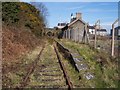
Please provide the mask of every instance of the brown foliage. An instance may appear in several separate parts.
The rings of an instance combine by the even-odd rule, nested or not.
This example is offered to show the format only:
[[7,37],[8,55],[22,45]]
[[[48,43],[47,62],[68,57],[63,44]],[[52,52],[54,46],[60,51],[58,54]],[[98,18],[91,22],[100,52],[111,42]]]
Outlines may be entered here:
[[19,56],[32,49],[37,45],[39,44],[39,40],[30,32],[27,30],[24,29],[26,28],[18,28],[7,26],[4,25],[2,29],[3,33],[2,35],[3,37],[2,43],[3,45],[2,44],[3,52],[3,60],[7,60],[11,61],[17,59]]

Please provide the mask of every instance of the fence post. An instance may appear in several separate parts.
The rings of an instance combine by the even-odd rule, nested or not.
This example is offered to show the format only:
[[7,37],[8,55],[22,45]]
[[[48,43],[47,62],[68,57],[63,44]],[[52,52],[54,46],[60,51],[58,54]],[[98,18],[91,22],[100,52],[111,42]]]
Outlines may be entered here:
[[112,50],[111,55],[114,56],[114,25],[112,25]]
[[96,32],[96,24],[95,27],[95,35],[94,39],[95,37],[94,42],[94,47],[96,50],[96,37],[97,39]]
[[88,26],[88,22],[86,25],[86,35],[88,45],[89,43],[89,37],[88,33],[89,31]]
[[78,27],[78,43],[80,43],[80,32]]
[[70,29],[68,29],[69,37],[68,37],[70,40]]
[[114,56],[114,35],[115,37],[114,30],[115,32],[114,25],[120,20],[117,19],[112,25],[112,45],[111,49],[112,47],[111,56]]
[[[96,34],[97,30],[98,29],[100,29],[100,20],[97,20],[96,24],[95,22],[95,36],[94,43],[94,47],[96,50],[96,46],[97,36],[97,32]],[[99,24],[99,28],[98,28],[97,27],[97,22]]]

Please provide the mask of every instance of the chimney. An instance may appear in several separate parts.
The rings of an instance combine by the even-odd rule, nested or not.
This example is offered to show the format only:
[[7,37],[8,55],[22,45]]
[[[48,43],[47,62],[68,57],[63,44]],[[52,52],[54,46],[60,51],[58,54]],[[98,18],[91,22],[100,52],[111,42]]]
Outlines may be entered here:
[[82,13],[78,13],[80,12],[76,13],[76,19],[82,19]]

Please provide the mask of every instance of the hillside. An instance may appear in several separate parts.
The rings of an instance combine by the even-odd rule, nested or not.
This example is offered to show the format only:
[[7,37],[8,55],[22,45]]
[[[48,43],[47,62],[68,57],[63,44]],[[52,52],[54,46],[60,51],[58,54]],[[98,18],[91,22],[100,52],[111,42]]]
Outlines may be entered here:
[[44,24],[43,19],[44,18],[40,17],[40,12],[33,6],[27,3],[19,2],[3,2],[2,5],[2,24],[3,40],[2,39],[3,47],[3,61],[13,61],[17,59],[21,55],[31,50],[37,46],[39,43],[40,45],[41,39],[39,38],[41,38],[44,28]]

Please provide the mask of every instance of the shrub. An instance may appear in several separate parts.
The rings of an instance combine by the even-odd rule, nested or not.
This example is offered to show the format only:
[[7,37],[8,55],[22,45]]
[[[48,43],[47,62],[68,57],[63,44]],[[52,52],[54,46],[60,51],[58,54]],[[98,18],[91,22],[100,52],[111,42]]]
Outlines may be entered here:
[[20,10],[19,6],[17,2],[3,2],[2,5],[2,21],[9,23],[15,23],[19,21],[19,17],[18,17]]

